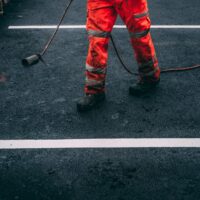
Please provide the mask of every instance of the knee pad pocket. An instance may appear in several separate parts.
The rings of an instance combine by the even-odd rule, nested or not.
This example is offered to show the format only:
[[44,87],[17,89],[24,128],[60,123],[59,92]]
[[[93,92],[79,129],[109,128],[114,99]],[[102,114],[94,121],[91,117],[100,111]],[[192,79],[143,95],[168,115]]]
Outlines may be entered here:
[[133,16],[133,18],[129,24],[129,32],[131,37],[134,38],[140,38],[145,36],[149,33],[150,29],[151,23],[150,19],[148,15],[148,12],[143,13],[139,14]]

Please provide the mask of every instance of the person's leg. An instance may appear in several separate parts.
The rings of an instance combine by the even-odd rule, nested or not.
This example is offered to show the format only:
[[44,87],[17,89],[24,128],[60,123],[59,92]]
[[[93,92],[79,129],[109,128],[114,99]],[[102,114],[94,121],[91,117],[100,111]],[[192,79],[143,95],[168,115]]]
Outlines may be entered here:
[[112,30],[114,24],[116,20],[117,14],[113,7],[111,0],[99,0],[98,2],[93,0],[88,0],[87,11],[87,21],[86,25],[89,39],[89,44],[88,53],[86,61],[86,75],[85,94],[94,94],[104,92],[105,88],[105,83],[106,71],[108,55],[108,47],[109,37]]
[[116,6],[117,12],[118,12],[125,23],[127,27],[130,34],[131,39],[131,43],[135,53],[135,57],[137,61],[139,68],[139,75],[140,83],[143,82],[154,85],[154,83],[158,83],[160,78],[160,68],[159,68],[155,50],[154,46],[150,32],[150,28],[151,24],[149,16],[147,1],[145,0],[125,0],[127,1],[122,1],[122,3]]
[[110,0],[97,0],[99,1],[92,0],[88,0],[87,7],[87,21],[86,26],[88,34],[89,42],[88,53],[86,61],[86,77],[85,88],[84,88],[86,96],[85,96],[77,103],[77,107],[79,111],[85,111],[93,108],[97,103],[102,102],[105,98],[105,85],[106,71],[108,55],[108,45],[110,34],[117,17],[117,14],[113,6],[113,2]]

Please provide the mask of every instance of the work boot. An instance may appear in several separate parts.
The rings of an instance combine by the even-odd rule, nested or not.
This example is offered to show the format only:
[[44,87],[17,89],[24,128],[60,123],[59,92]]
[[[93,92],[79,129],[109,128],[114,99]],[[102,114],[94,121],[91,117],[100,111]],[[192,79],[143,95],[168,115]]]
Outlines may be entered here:
[[140,96],[155,90],[158,85],[160,81],[160,77],[158,80],[149,82],[148,80],[148,82],[146,81],[140,80],[135,84],[134,85],[129,87],[129,94],[135,96]]
[[92,109],[103,102],[105,99],[105,93],[98,93],[96,94],[87,94],[77,102],[77,109],[80,113],[81,112],[87,111]]

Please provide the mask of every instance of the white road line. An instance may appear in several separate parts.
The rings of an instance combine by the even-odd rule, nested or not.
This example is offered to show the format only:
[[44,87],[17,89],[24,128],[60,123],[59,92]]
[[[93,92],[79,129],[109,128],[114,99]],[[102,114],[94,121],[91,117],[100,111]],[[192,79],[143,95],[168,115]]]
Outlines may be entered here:
[[83,148],[200,148],[200,138],[141,138],[133,138],[128,138],[124,139],[120,138],[115,138],[117,139],[66,139],[44,140],[0,140],[0,149],[55,149],[62,148],[60,149]]
[[[200,29],[200,25],[152,25],[151,28],[154,29]],[[54,29],[58,27],[55,25],[32,25],[16,26],[12,26],[12,25],[7,28],[9,29],[16,29],[14,30],[21,29]],[[84,29],[87,27],[84,25],[62,25],[61,24],[60,29]],[[115,25],[114,28],[117,29],[124,29],[127,27],[124,25]]]

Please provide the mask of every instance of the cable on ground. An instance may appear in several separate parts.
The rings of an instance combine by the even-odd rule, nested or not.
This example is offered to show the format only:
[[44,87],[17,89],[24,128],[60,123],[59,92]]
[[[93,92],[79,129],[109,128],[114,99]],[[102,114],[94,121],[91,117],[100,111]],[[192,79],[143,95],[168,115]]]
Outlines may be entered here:
[[[161,69],[161,73],[166,73],[181,72],[188,71],[200,68],[200,64],[196,64],[196,65],[185,67],[177,67],[171,68]],[[139,74],[135,72],[130,71],[129,69],[123,61],[119,53],[115,43],[112,35],[110,36],[111,40],[112,44],[113,44],[114,50],[117,56],[119,61],[125,70],[130,74],[138,76]]]

